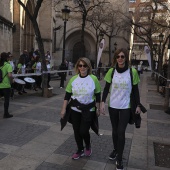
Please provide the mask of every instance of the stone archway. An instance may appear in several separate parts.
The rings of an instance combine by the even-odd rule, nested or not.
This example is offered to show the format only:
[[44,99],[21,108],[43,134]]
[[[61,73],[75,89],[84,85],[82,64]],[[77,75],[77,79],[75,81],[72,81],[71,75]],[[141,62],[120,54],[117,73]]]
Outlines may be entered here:
[[[69,61],[73,62],[75,64],[80,57],[86,57],[90,59],[90,60],[95,62],[96,57],[95,53],[95,43],[96,45],[95,37],[87,31],[85,33],[84,45],[82,48],[81,41],[81,35],[79,30],[75,30],[70,33],[69,34],[66,39],[66,54],[65,58]],[[84,51],[84,54],[82,54],[82,51]]]
[[84,45],[83,47],[81,42],[77,42],[73,47],[73,55],[72,62],[75,64],[80,57],[82,57],[82,51],[86,51],[85,48],[85,47]]

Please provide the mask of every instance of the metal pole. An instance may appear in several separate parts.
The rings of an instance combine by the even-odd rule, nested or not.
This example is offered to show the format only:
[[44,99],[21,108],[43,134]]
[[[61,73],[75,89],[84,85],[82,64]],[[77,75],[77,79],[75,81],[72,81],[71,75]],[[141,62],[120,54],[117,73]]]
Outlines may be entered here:
[[[161,74],[161,66],[162,68],[161,63],[161,40],[160,43],[159,50],[158,63],[158,74]],[[157,86],[157,92],[159,92],[159,77],[158,75]]]
[[65,55],[65,43],[66,29],[66,21],[64,21],[64,27],[63,40],[63,50],[62,59],[62,63],[64,63]]

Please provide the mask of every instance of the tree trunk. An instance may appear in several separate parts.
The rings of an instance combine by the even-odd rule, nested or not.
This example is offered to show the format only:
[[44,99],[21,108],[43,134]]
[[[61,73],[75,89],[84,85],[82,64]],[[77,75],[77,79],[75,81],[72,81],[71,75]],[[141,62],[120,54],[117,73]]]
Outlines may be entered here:
[[48,71],[47,70],[46,62],[45,59],[45,55],[43,42],[41,36],[41,35],[37,21],[37,18],[39,10],[43,1],[44,0],[37,0],[36,6],[34,11],[33,14],[32,16],[32,14],[24,4],[21,0],[18,0],[18,3],[22,6],[29,18],[32,23],[32,27],[33,26],[36,37],[36,40],[38,44],[38,48],[39,48],[42,66],[42,96],[44,96],[45,97],[50,95],[44,93],[48,93],[48,90],[46,90],[48,87],[47,83],[48,81],[48,74],[44,72]]
[[82,21],[83,21],[82,26],[81,39],[81,47],[82,45],[81,53],[82,57],[87,57],[85,55],[85,51],[84,38],[85,26],[86,22],[85,24],[86,20],[86,16],[83,12],[83,16]]
[[48,74],[44,72],[48,71],[47,70],[47,68],[45,58],[44,46],[41,36],[37,21],[35,19],[33,22],[33,25],[36,37],[36,40],[38,44],[38,48],[40,53],[42,68],[42,96],[45,97],[50,96],[46,93],[48,93],[48,89],[47,91],[48,87],[47,85],[48,83]]

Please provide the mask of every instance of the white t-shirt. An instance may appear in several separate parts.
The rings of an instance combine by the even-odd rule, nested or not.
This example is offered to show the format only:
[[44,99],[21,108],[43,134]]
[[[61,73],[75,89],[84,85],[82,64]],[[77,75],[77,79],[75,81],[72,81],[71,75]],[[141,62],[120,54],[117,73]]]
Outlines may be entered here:
[[12,71],[14,71],[15,67],[14,62],[12,60],[10,61],[9,62],[12,67]]
[[139,72],[140,70],[141,72],[142,66],[140,63],[137,68]]
[[[97,93],[101,92],[101,87],[99,82],[96,76],[92,75],[88,75],[87,77],[82,78],[78,75],[74,75],[70,80],[66,88],[66,91],[73,94],[72,95],[71,98],[74,99],[76,99],[81,103],[86,105],[94,101],[95,99],[95,93]],[[75,107],[71,107],[74,111],[82,112],[79,110]]]
[[36,67],[36,73],[41,73],[41,62],[37,62]]
[[118,73],[116,69],[115,70],[114,75],[112,81],[111,88],[110,103],[110,107],[113,108],[121,109],[125,109],[129,108],[130,99],[130,95],[132,87],[131,82],[130,71],[129,69],[122,73]]
[[21,73],[24,74],[25,74],[25,68],[26,68],[25,64],[23,65],[22,65],[21,69]]
[[51,69],[51,68],[50,64],[47,64],[47,70],[50,71]]

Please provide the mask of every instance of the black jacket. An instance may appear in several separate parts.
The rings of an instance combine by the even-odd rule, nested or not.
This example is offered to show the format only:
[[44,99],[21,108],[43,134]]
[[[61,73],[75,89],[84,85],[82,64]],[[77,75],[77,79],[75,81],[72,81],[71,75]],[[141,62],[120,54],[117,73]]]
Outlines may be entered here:
[[[71,99],[71,100],[67,106],[66,111],[66,112],[63,118],[60,119],[61,126],[61,130],[66,126],[67,122],[72,123],[70,116],[70,112],[71,106],[77,107],[78,109],[82,111],[82,115],[84,120],[89,121],[89,117],[90,111],[91,108],[95,107],[95,101],[91,103],[90,103],[87,105],[82,104],[75,99],[76,100]],[[97,135],[99,135],[99,131],[98,118],[96,113],[95,116],[92,121],[91,128]]]

